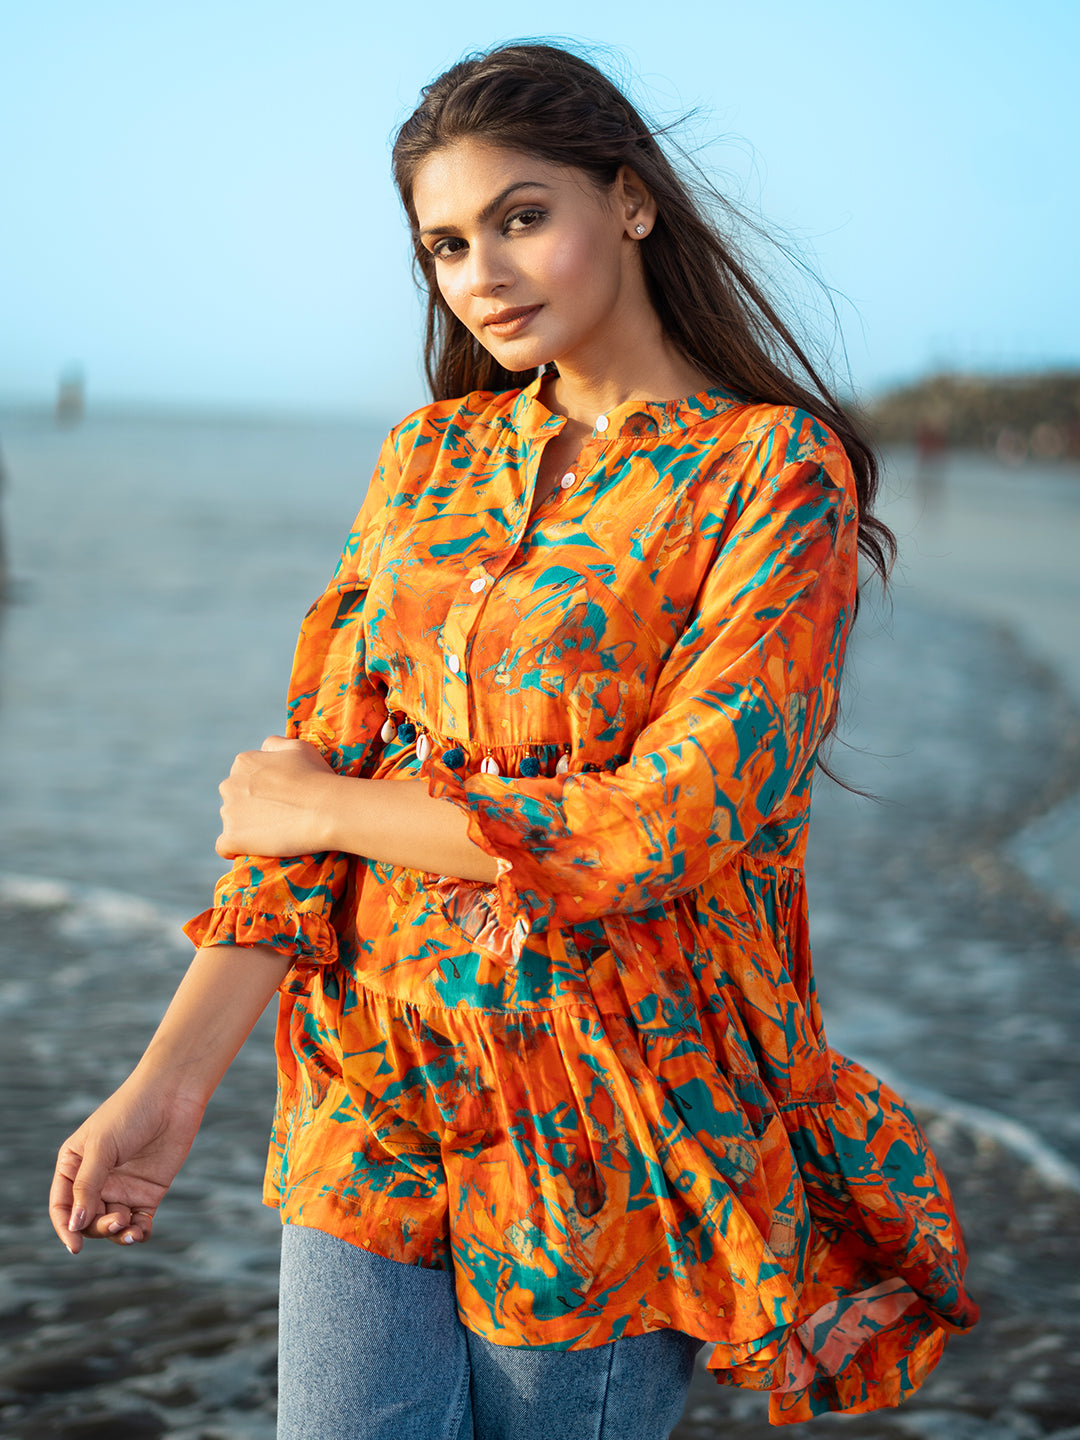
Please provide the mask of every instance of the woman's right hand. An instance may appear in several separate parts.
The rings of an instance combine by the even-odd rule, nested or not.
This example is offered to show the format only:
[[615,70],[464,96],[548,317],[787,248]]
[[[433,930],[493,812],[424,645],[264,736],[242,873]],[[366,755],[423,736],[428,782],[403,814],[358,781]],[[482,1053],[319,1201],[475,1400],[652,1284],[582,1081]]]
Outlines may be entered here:
[[87,1236],[127,1244],[149,1238],[158,1205],[188,1154],[207,1103],[225,1071],[290,967],[291,960],[268,946],[209,946],[199,949],[134,1073],[61,1146],[50,1195],[50,1219],[59,1237],[71,1253],[78,1253]]
[[50,1194],[50,1218],[58,1236],[72,1254],[80,1252],[85,1238],[104,1238],[122,1245],[149,1239],[156,1210],[189,1151],[202,1118],[204,1105],[172,1094],[140,1078],[138,1070],[67,1139],[60,1149]]

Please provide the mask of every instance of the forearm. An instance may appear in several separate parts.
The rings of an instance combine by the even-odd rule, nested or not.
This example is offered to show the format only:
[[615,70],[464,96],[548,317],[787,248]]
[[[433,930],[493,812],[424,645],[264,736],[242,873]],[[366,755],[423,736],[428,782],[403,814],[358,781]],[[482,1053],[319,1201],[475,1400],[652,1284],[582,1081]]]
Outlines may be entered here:
[[215,847],[222,856],[294,857],[337,851],[382,863],[483,883],[493,883],[497,876],[497,862],[469,839],[466,815],[452,802],[431,796],[423,781],[356,778],[337,774],[310,743],[271,736],[260,750],[240,753],[221,787],[223,829]]
[[204,1106],[290,967],[290,961],[268,947],[211,946],[198,951],[134,1073],[134,1078],[194,1103]]
[[328,843],[325,847],[384,863],[489,884],[497,878],[496,860],[468,839],[466,815],[452,802],[430,796],[423,781],[353,779],[335,775],[327,782],[320,804],[320,819]]

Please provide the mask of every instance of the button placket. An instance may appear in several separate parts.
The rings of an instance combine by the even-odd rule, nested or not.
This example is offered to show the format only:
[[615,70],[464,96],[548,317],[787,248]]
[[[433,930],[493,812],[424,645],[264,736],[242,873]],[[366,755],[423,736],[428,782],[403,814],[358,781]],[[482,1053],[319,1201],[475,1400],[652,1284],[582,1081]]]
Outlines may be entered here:
[[442,733],[452,733],[463,739],[471,735],[474,716],[468,665],[471,637],[483,622],[484,599],[498,577],[488,569],[488,565],[501,566],[501,555],[492,552],[482,561],[478,560],[461,576],[460,585],[446,618],[441,632],[442,672],[440,718],[439,723]]
[[439,688],[439,713],[433,729],[438,734],[466,737],[470,734],[469,715],[469,702],[467,686],[467,680],[462,659],[457,649],[451,650],[445,647],[444,639],[442,683]]
[[475,618],[475,603],[467,589],[463,589],[447,615],[440,639],[443,666],[438,715],[433,717],[436,733],[468,735],[468,706],[467,693],[459,686],[458,681],[466,682],[465,661],[468,651],[468,635]]

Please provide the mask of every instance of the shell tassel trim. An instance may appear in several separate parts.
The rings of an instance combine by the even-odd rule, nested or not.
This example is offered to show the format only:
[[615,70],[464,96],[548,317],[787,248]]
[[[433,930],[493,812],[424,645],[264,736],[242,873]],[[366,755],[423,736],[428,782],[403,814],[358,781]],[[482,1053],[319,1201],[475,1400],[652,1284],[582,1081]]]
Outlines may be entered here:
[[[471,767],[466,749],[462,744],[433,735],[399,710],[389,710],[379,733],[384,744],[389,745],[396,742],[406,747],[413,747],[417,761],[422,765],[436,753],[444,766],[453,771],[462,771]],[[517,772],[521,777],[532,778],[544,775],[564,776],[571,773],[572,745],[566,742],[549,744],[529,745],[518,763]],[[477,768],[480,774],[496,777],[514,773],[512,761],[510,770],[490,750],[485,752]],[[622,755],[609,757],[601,764],[587,762],[579,767],[582,773],[596,773],[602,770],[612,771],[625,762]]]

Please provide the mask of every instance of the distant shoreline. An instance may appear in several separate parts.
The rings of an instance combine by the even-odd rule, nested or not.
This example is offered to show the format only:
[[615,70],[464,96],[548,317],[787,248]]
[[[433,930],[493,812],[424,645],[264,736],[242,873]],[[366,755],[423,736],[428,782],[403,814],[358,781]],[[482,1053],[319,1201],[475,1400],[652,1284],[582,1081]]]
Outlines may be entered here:
[[1027,457],[1045,461],[1080,461],[1080,369],[1061,369],[1047,372],[1009,375],[937,374],[887,392],[865,406],[864,416],[876,441],[883,444],[914,443],[924,463],[937,459],[947,448],[995,453],[1006,463],[1020,463]]
[[[360,411],[332,410],[321,411],[296,408],[222,405],[101,400],[89,402],[84,417],[73,423],[116,422],[178,424],[188,423],[232,425],[303,426],[322,425],[387,429],[401,416],[390,418]],[[67,427],[57,423],[54,402],[43,398],[25,399],[0,396],[0,427],[9,422],[39,422],[62,429]]]

